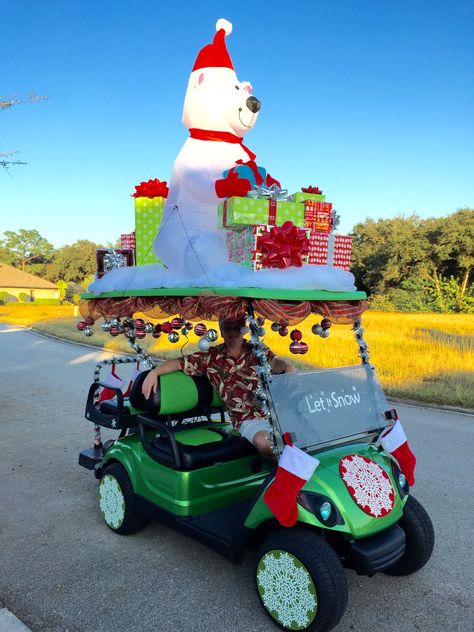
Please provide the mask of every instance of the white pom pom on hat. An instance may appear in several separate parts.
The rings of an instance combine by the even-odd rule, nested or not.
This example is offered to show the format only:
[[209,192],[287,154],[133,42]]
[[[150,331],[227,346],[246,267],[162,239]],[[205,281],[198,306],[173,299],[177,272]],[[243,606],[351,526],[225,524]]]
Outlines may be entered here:
[[225,31],[226,36],[232,33],[233,26],[232,23],[227,20],[223,18],[219,18],[216,23],[216,31],[218,31],[222,29]]

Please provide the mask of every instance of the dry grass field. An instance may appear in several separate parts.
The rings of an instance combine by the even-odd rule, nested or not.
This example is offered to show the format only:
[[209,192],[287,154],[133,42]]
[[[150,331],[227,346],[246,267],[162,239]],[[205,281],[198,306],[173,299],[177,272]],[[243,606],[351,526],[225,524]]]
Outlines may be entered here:
[[[463,407],[474,409],[474,315],[416,313],[385,313],[368,311],[362,319],[372,361],[377,368],[379,377],[388,395],[394,397]],[[78,318],[73,316],[74,306],[40,306],[15,304],[0,306],[0,321],[14,322],[71,340],[85,342],[117,352],[128,352],[129,348],[123,337],[113,338],[101,331],[99,322],[92,337],[88,339],[74,328]],[[340,366],[357,364],[359,360],[351,326],[333,326],[327,340],[311,335],[311,326],[321,318],[312,317],[298,326],[310,348],[305,356],[293,356],[288,350],[290,340],[270,331],[266,337],[266,342],[276,353],[290,358],[301,368]],[[171,345],[163,335],[158,341],[148,337],[143,343],[151,353],[163,357],[179,356],[181,345]],[[192,334],[190,343],[184,347],[184,354],[196,350],[196,337]]]

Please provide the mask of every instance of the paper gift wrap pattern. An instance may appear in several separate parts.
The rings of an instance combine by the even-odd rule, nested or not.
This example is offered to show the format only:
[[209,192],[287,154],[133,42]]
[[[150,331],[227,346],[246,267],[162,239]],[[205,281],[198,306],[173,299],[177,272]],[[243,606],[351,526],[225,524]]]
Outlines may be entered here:
[[329,234],[316,231],[311,231],[310,240],[309,263],[319,265],[328,265],[349,271],[350,267],[352,244],[352,237],[333,233]]
[[300,203],[275,200],[267,198],[231,197],[218,205],[218,225],[221,227],[232,228],[236,228],[248,225],[281,225],[286,221],[290,221],[296,226],[304,226],[305,216],[305,207],[304,203]]
[[163,214],[164,205],[166,201],[164,197],[135,197],[135,220],[136,264],[141,265],[153,263],[161,263],[160,259],[155,256],[153,246]]

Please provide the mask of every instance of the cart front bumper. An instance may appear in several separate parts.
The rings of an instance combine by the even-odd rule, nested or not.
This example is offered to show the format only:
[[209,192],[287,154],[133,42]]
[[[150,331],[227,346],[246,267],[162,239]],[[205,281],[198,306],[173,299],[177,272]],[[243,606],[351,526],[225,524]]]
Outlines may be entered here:
[[373,536],[351,542],[349,546],[350,548],[348,565],[355,570],[360,575],[366,575],[371,576],[378,572],[386,570],[400,559],[402,558],[405,552],[406,538],[404,531],[397,523],[387,529]]

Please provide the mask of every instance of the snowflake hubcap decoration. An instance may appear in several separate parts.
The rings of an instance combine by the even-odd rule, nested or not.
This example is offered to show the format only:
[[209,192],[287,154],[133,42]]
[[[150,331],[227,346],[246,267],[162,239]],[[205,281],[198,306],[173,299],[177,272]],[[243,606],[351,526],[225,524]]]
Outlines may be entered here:
[[101,480],[99,487],[99,506],[103,517],[107,525],[114,529],[118,529],[122,525],[125,515],[125,500],[120,486],[116,478],[111,475],[106,475]]
[[394,491],[389,477],[385,471],[375,462],[365,457],[357,455],[351,455],[343,458],[340,462],[339,468],[341,476],[351,496],[358,506],[366,513],[374,517],[381,517],[390,513],[394,505]]
[[315,587],[311,576],[305,567],[297,558],[285,551],[279,550],[271,550],[262,557],[257,567],[257,588],[264,606],[273,618],[281,625],[291,630],[302,630],[307,628],[315,618],[317,609],[317,599]]

